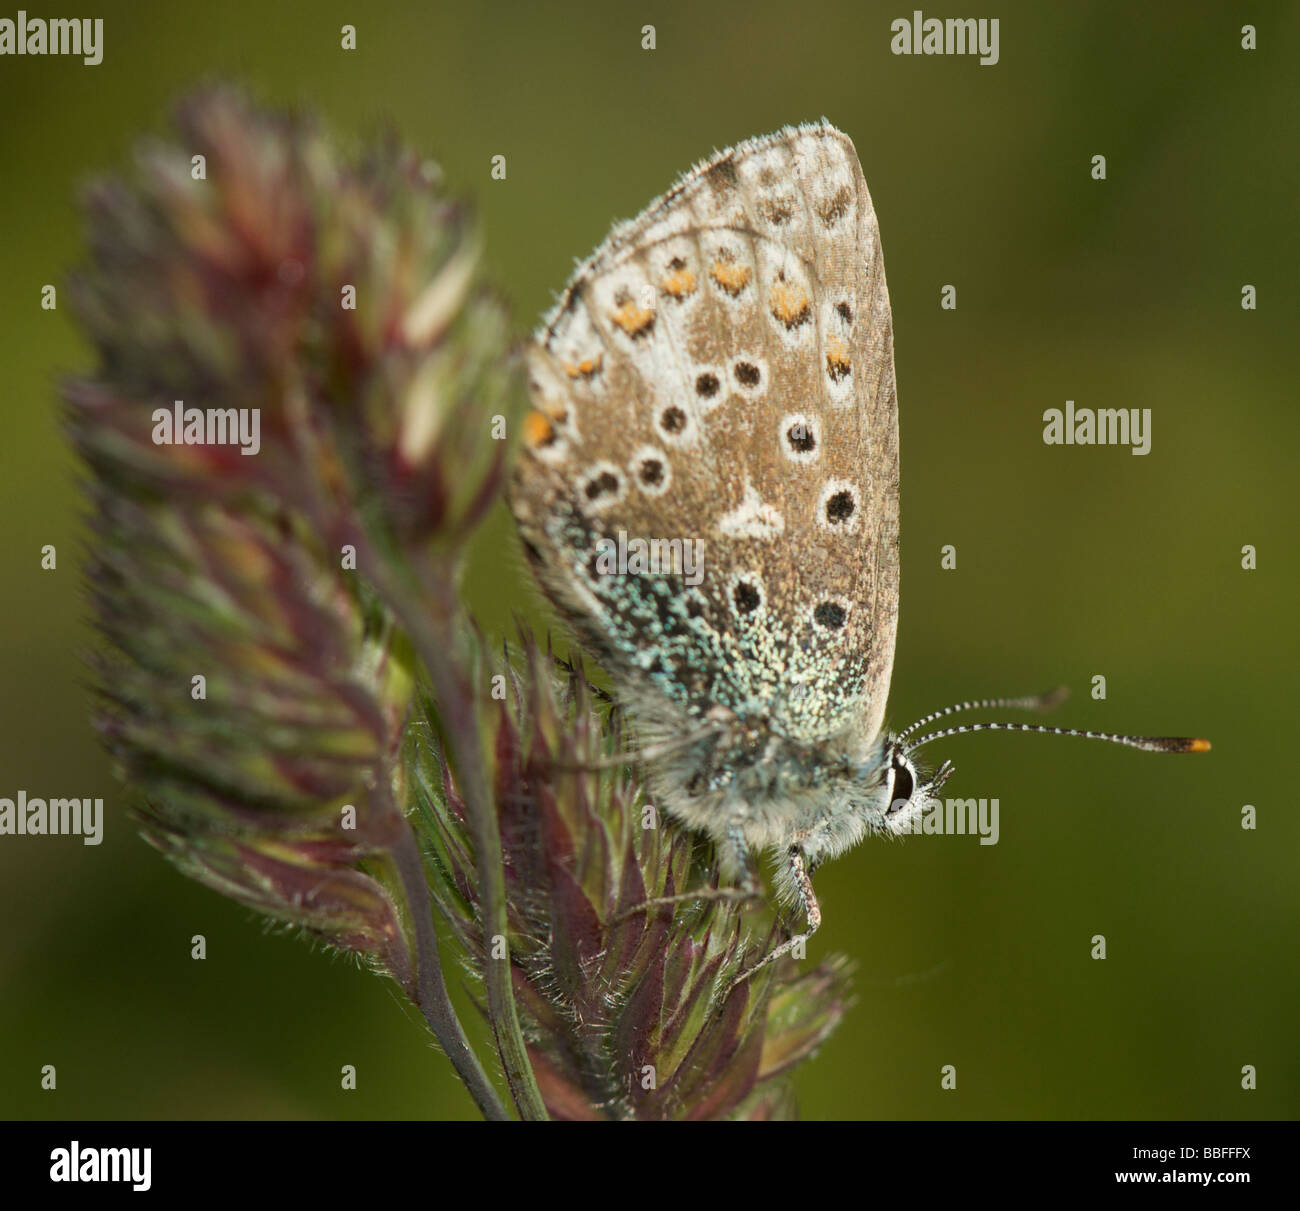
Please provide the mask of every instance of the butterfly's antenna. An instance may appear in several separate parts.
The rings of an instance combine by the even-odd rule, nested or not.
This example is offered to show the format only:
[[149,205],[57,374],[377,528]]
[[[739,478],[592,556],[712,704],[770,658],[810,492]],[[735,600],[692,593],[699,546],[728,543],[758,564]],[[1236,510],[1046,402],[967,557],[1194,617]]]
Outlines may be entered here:
[[1210,741],[1201,738],[1155,737],[1134,736],[1028,724],[988,722],[956,726],[926,735],[910,744],[904,751],[908,754],[935,740],[954,735],[989,730],[999,730],[1070,736],[1108,741],[1143,751],[1163,753],[1189,753],[1210,751]]
[[1063,685],[1042,694],[1012,698],[1001,698],[977,700],[960,703],[937,710],[914,722],[895,737],[895,742],[901,742],[918,729],[940,718],[956,713],[977,709],[1014,709],[1046,712],[1060,705],[1069,695],[1068,687]]

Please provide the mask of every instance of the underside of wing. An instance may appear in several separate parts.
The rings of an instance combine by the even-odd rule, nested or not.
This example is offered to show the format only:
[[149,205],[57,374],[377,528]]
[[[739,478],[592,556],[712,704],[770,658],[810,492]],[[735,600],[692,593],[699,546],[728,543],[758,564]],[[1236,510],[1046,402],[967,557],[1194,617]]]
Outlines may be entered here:
[[511,499],[529,554],[550,595],[618,676],[642,677],[693,717],[720,705],[742,716],[765,715],[783,734],[811,740],[836,735],[850,725],[873,736],[879,728],[893,658],[898,580],[898,458],[891,319],[875,214],[851,141],[831,125],[797,127],[739,145],[700,165],[631,223],[621,225],[579,270],[539,332],[529,358],[533,403]]

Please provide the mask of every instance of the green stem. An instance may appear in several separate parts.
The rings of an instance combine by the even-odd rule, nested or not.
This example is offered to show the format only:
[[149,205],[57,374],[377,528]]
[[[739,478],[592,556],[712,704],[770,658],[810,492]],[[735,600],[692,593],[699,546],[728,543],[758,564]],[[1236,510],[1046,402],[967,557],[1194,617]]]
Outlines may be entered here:
[[[503,858],[495,808],[484,771],[484,753],[476,705],[478,697],[456,659],[459,602],[454,592],[449,593],[451,578],[432,575],[426,581],[426,600],[418,602],[394,586],[392,601],[398,617],[406,629],[432,681],[442,727],[452,755],[459,788],[474,834],[485,956],[484,973],[489,1015],[505,1074],[518,1111],[524,1120],[545,1120],[549,1117],[526,1051],[515,1002],[508,945],[508,925]],[[490,957],[498,945],[506,952],[500,960]]]
[[433,926],[433,908],[420,854],[412,831],[394,801],[380,773],[380,802],[392,828],[393,840],[389,851],[409,905],[415,934],[417,1003],[426,1021],[485,1118],[490,1121],[509,1121],[510,1117],[475,1053],[471,1049],[449,998],[443,978],[436,931]]
[[[486,1119],[507,1121],[509,1117],[471,1046],[447,993],[433,921],[431,897],[415,837],[379,770],[377,781],[390,808],[389,817],[398,828],[390,851],[410,906],[416,935],[419,1007],[435,1036]],[[358,550],[367,549],[367,568],[374,588],[387,598],[387,605],[404,620],[413,642],[417,639],[411,627],[421,622],[422,612],[412,608],[409,596],[402,588],[399,577],[389,576],[387,563],[377,551],[354,504],[347,498],[331,501],[317,478],[308,477],[306,511],[324,531],[337,519],[345,519],[356,538]],[[286,388],[294,442],[306,465],[319,465],[318,441],[307,418],[305,393]],[[520,1102],[512,1082],[516,1105]]]
[[[375,546],[363,524],[356,530],[367,548],[366,573],[407,634],[429,676],[460,793],[474,834],[484,948],[484,975],[489,1019],[511,1094],[521,1119],[538,1121],[549,1119],[524,1043],[512,986],[503,859],[494,802],[488,788],[477,708],[478,695],[466,679],[456,657],[462,637],[459,600],[450,573],[439,576],[432,569],[417,594],[409,590],[400,566],[395,569]],[[501,959],[492,958],[496,938],[505,953]]]

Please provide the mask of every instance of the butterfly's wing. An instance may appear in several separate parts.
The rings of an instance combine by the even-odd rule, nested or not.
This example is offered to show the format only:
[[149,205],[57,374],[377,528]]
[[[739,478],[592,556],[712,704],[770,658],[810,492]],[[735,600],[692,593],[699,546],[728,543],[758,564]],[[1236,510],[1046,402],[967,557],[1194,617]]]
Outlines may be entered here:
[[[617,678],[646,683],[694,719],[720,705],[797,740],[815,741],[852,732],[869,742],[880,730],[894,654],[898,584],[898,449],[891,317],[875,213],[851,140],[828,124],[797,127],[743,143],[698,166],[630,223],[620,226],[576,273],[529,350],[531,412],[510,498],[532,563],[550,596]],[[605,575],[598,564],[598,542],[688,539],[701,545],[702,578],[696,586],[680,574]]]

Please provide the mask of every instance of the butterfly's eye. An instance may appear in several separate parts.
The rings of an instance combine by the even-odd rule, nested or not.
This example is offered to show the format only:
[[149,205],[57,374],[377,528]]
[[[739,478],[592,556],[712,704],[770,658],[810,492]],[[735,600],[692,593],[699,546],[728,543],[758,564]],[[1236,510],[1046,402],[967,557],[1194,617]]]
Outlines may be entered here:
[[893,764],[893,786],[891,794],[891,811],[895,810],[911,800],[915,787],[913,772],[908,764],[897,759]]

